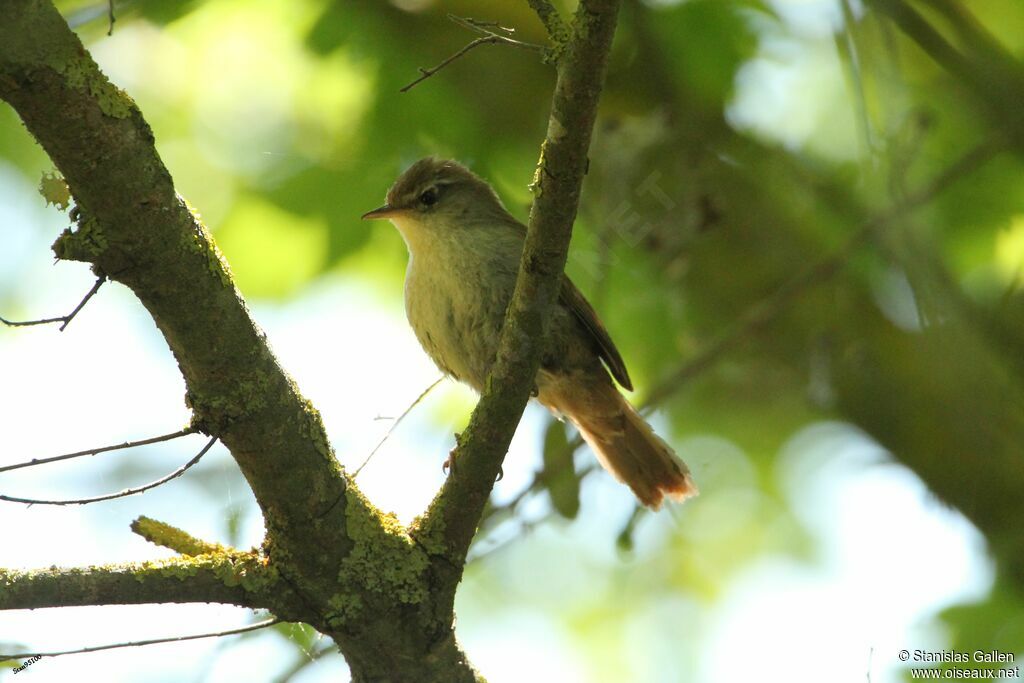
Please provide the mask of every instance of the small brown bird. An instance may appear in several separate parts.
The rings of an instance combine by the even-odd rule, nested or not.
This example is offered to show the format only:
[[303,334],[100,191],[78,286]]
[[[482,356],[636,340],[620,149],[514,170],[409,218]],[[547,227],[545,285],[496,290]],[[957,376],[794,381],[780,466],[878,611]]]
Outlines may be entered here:
[[[405,283],[405,305],[408,319],[424,349],[443,372],[481,392],[496,354],[503,321],[515,284],[527,229],[508,212],[490,185],[457,162],[428,158],[415,162],[388,190],[386,204],[363,215],[364,219],[387,218],[398,228],[410,252]],[[607,471],[629,486],[642,503],[657,510],[665,497],[679,501],[698,493],[686,466],[616,389],[611,377],[629,391],[633,388],[623,360],[593,308],[566,275],[552,318],[536,381],[539,402],[573,422]]]

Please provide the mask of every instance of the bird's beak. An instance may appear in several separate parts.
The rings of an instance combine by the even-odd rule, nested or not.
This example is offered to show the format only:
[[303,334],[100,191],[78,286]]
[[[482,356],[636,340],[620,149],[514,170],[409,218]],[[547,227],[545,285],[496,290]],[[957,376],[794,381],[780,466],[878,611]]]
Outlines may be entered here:
[[400,210],[388,204],[383,205],[366,213],[361,216],[362,220],[373,219],[380,219],[387,218],[399,211]]

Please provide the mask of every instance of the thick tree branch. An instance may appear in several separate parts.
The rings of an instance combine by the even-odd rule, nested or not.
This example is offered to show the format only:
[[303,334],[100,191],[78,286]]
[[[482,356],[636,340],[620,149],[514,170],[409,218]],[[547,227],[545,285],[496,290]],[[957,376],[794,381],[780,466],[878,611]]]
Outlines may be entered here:
[[[299,590],[330,595],[336,590],[337,568],[354,543],[346,531],[345,479],[334,457],[317,411],[303,397],[269,350],[263,334],[253,322],[207,229],[176,193],[170,176],[157,154],[151,130],[132,101],[106,79],[51,3],[37,0],[5,4],[4,20],[0,24],[0,97],[11,104],[64,176],[79,208],[78,229],[66,231],[53,246],[59,258],[88,261],[130,288],[151,314],[168,343],[185,378],[197,429],[218,437],[227,446],[246,477],[262,509],[268,529],[270,557],[292,561]],[[373,508],[359,507],[357,513],[373,517]],[[323,551],[309,552],[310,544]]]
[[274,573],[266,568],[258,557],[249,553],[219,553],[193,557],[177,557],[161,561],[78,568],[47,568],[25,571],[0,570],[0,610],[77,606],[210,602],[229,604],[255,608],[279,609],[290,591]]
[[452,599],[471,542],[510,441],[534,387],[549,310],[559,291],[581,187],[588,163],[587,153],[619,7],[619,0],[583,0],[576,13],[571,41],[559,65],[548,128],[533,185],[535,195],[516,289],[507,313],[497,356],[480,401],[457,445],[455,468],[414,533],[442,554],[434,567],[446,577],[447,594],[440,599]]

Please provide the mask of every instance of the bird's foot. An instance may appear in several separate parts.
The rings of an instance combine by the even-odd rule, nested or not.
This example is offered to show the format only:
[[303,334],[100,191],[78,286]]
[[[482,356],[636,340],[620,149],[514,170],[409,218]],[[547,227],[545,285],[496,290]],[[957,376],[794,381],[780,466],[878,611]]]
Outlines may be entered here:
[[450,450],[448,456],[442,465],[442,471],[447,475],[454,474],[455,468],[456,454],[458,449],[458,445]]

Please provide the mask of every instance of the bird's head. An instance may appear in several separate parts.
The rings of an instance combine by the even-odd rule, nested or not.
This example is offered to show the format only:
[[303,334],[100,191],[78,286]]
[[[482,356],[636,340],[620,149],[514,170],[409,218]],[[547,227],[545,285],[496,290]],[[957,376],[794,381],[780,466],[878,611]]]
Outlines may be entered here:
[[384,205],[364,214],[363,219],[389,219],[400,231],[411,249],[415,243],[426,237],[425,233],[483,228],[512,219],[489,184],[458,162],[428,157],[416,162],[398,178],[388,191]]

